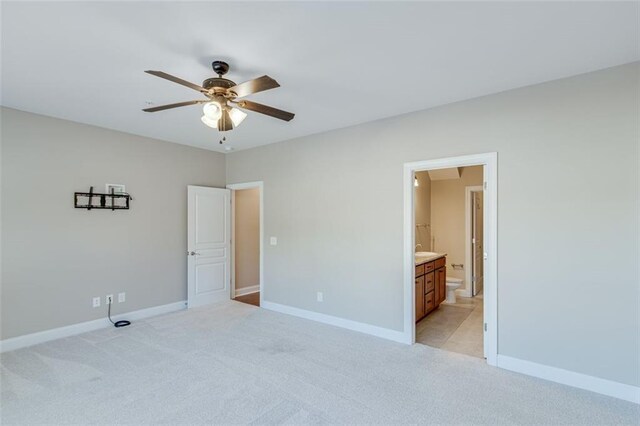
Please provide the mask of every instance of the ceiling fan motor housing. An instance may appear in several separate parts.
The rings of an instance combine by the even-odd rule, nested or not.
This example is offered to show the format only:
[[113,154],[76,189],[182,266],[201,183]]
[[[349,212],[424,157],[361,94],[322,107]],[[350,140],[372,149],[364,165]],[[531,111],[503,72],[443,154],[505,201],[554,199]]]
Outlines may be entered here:
[[208,90],[213,89],[219,88],[225,90],[232,87],[236,85],[236,83],[228,79],[220,77],[213,77],[215,78],[210,78],[203,81],[202,87]]

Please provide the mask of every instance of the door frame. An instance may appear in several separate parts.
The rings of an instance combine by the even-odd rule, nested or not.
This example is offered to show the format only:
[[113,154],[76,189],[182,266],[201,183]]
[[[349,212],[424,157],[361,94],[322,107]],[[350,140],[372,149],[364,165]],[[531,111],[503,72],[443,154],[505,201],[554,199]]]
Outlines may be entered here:
[[230,298],[234,300],[235,294],[235,190],[259,188],[259,241],[259,290],[260,306],[263,306],[264,288],[264,225],[264,185],[263,181],[253,181],[251,182],[237,183],[225,185],[231,192],[231,273]]
[[498,258],[497,241],[498,224],[497,219],[497,152],[485,153],[470,155],[410,162],[404,163],[403,178],[404,248],[403,253],[404,275],[404,328],[405,340],[410,344],[415,344],[415,286],[414,282],[415,264],[414,250],[415,232],[414,185],[415,173],[421,171],[457,167],[464,167],[482,165],[484,178],[484,240],[485,248],[484,289],[484,351],[488,365],[497,366],[498,342],[498,323],[497,318],[498,308],[497,288],[498,290],[497,269]]
[[471,245],[472,231],[471,220],[472,222],[471,207],[471,198],[472,192],[484,192],[483,186],[466,186],[465,189],[465,263],[467,266],[465,270],[465,282],[470,284],[469,286],[465,285],[465,289],[460,292],[465,297],[473,297],[473,283],[472,281],[473,271],[471,267],[472,263],[472,249]]

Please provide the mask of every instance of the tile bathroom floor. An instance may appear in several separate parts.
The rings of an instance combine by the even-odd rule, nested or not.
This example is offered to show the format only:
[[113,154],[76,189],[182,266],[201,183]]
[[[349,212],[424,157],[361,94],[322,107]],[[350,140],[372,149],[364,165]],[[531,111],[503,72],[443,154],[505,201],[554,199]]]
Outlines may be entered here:
[[484,359],[483,350],[483,335],[482,331],[483,317],[483,300],[481,294],[473,298],[458,297],[455,304],[442,303],[440,307],[416,324],[416,342],[445,350],[464,354]]

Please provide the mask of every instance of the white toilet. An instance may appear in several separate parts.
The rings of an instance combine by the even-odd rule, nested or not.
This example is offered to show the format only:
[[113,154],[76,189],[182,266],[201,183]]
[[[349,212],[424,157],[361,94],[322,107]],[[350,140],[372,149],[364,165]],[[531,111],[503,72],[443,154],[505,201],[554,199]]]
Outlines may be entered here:
[[463,280],[458,278],[452,277],[447,277],[446,282],[446,302],[451,304],[456,303],[456,295],[455,290],[462,286]]

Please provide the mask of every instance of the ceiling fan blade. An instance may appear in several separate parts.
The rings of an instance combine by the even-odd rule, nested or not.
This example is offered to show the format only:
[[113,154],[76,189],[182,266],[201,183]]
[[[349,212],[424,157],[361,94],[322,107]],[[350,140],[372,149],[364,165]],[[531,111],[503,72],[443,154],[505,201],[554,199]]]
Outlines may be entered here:
[[244,97],[254,93],[276,88],[281,86],[277,82],[277,81],[266,75],[246,82],[244,82],[236,85],[228,89],[230,91],[235,93],[238,98]]
[[150,74],[182,85],[190,88],[197,91],[204,92],[208,92],[203,87],[171,75],[160,71],[146,70],[145,72]]
[[218,130],[222,132],[232,130],[233,128],[233,123],[229,114],[228,110],[224,109],[222,112],[221,116],[218,120]]
[[208,102],[205,100],[195,100],[193,101],[188,101],[170,104],[154,107],[143,109],[144,112],[153,112],[180,107],[203,103]]
[[263,114],[277,118],[285,121],[289,121],[294,118],[295,114],[285,111],[281,110],[265,105],[250,101],[245,100],[241,100],[236,103],[239,107],[245,109]]

